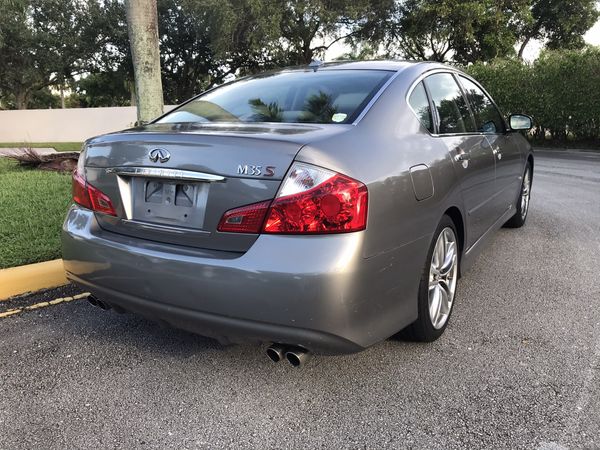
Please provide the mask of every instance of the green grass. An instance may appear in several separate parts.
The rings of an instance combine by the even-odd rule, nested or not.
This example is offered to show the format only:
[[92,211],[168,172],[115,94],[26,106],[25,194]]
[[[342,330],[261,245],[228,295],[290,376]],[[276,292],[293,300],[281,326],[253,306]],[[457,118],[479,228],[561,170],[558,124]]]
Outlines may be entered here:
[[71,189],[70,174],[63,174],[20,167],[16,162],[5,158],[0,158],[0,180],[2,184],[0,188],[0,269],[15,266],[61,258],[60,241],[61,226],[71,201]]
[[0,143],[0,148],[19,148],[23,147],[28,148],[28,147],[35,148],[53,148],[60,152],[67,151],[77,151],[81,150],[82,142],[66,142],[54,143],[50,142],[40,143],[19,142],[15,143]]

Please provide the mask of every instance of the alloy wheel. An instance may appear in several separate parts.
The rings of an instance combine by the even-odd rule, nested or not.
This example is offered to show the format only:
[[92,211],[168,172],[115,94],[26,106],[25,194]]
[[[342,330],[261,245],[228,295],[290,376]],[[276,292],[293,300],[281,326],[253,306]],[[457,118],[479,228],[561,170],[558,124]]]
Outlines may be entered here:
[[520,203],[521,211],[521,216],[524,220],[527,215],[530,197],[531,185],[531,177],[530,172],[531,172],[529,168],[527,168],[523,180],[521,195],[521,205]]
[[454,300],[458,270],[458,249],[456,236],[452,228],[446,227],[441,231],[436,242],[432,256],[429,274],[429,288],[428,292],[429,308],[429,313],[432,325],[436,329],[441,329],[446,323],[450,315]]

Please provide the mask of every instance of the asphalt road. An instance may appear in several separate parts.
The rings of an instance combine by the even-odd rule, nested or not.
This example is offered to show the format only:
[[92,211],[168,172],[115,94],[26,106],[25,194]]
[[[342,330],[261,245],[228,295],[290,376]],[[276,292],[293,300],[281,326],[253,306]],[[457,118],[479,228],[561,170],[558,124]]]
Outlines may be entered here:
[[[261,346],[250,345],[223,347],[211,340],[156,325],[137,317],[96,310],[83,299],[0,318],[0,449],[61,448],[425,448],[519,448],[548,449],[600,448],[600,157],[591,154],[537,154],[530,216],[523,230],[501,230],[473,268],[459,283],[459,295],[450,326],[441,341],[426,345],[390,340],[357,355],[316,358],[299,370],[286,363],[272,364]],[[74,293],[67,289],[0,303],[0,311]]]

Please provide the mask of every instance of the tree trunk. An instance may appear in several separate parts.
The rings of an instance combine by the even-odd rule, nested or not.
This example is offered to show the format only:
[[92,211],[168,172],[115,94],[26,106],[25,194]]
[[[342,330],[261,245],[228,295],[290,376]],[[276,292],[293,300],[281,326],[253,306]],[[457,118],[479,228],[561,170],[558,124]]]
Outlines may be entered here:
[[521,45],[518,52],[518,58],[521,60],[523,60],[523,56],[525,49],[528,44],[530,40],[530,38],[529,36],[525,38],[525,39]]
[[138,124],[150,121],[163,114],[163,95],[161,79],[157,15],[157,0],[126,0],[128,31],[135,77],[135,87]]
[[64,90],[64,86],[61,82],[60,89],[61,108],[64,109],[65,109],[65,99]]
[[28,99],[29,96],[27,91],[25,90],[18,90],[15,94],[15,104],[16,108],[20,110],[24,110],[27,109]]

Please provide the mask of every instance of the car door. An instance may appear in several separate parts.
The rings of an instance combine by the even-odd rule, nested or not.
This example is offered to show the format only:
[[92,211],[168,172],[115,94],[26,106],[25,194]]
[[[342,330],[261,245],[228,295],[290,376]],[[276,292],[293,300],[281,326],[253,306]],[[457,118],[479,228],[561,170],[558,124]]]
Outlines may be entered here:
[[488,94],[474,81],[460,74],[459,79],[463,87],[476,121],[477,130],[485,135],[490,144],[495,158],[496,176],[496,196],[494,201],[500,216],[515,205],[515,200],[519,192],[523,167],[522,155],[518,148],[513,141],[513,135],[509,132],[500,112]]
[[443,140],[455,162],[455,168],[460,180],[467,225],[466,248],[472,246],[494,223],[498,217],[497,207],[494,203],[495,190],[495,158],[492,147],[484,134],[477,132],[474,119],[464,95],[454,75],[449,72],[437,72],[425,78],[424,82],[433,105],[436,124],[437,137]]

